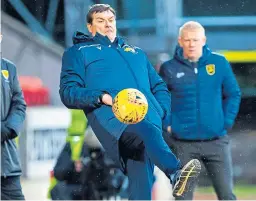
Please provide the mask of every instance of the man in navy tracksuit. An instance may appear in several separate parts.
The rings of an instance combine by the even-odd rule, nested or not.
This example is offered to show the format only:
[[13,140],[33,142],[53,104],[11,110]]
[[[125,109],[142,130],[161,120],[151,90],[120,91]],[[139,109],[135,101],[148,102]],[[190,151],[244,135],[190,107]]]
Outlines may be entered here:
[[[63,56],[63,61],[60,84],[60,94],[62,102],[69,108],[79,109],[83,109],[93,130],[107,153],[127,175],[129,179],[129,199],[151,199],[151,190],[153,182],[153,171],[155,163],[169,177],[174,187],[173,195],[181,197],[194,187],[194,182],[199,173],[201,167],[198,160],[190,160],[180,171],[180,162],[171,151],[165,142],[162,135],[162,129],[170,132],[170,96],[165,83],[158,75],[148,60],[146,55],[141,49],[126,44],[121,38],[116,36],[116,25],[115,12],[109,5],[103,4],[97,4],[91,7],[87,15],[87,27],[92,36],[88,36],[78,32],[75,35],[73,39],[74,45],[66,50]],[[111,108],[112,100],[117,94],[117,93],[126,88],[134,88],[139,90],[146,96],[149,106],[148,112],[144,120],[138,124],[128,125],[120,122],[114,115]]]
[[[193,158],[197,158],[203,162],[210,177],[218,197],[221,200],[231,200],[236,199],[232,191],[233,184],[232,179],[232,166],[231,155],[227,130],[231,128],[233,124],[239,109],[240,99],[240,90],[231,68],[227,60],[222,56],[212,52],[205,44],[206,39],[204,29],[198,22],[188,22],[180,28],[179,38],[179,42],[173,59],[164,63],[160,69],[160,74],[166,82],[171,94],[171,105],[172,113],[171,117],[172,123],[172,135],[165,133],[166,141],[184,164]],[[193,191],[181,199],[190,200],[193,198]]]

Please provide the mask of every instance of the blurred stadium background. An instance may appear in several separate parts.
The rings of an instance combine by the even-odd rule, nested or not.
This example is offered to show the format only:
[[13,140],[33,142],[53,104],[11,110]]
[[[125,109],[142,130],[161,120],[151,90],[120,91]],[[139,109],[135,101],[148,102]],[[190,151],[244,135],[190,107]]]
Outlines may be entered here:
[[[86,32],[85,16],[90,5],[94,3],[109,3],[117,12],[117,26],[120,34],[132,44],[140,47],[146,51],[151,61],[157,69],[161,63],[169,59],[172,55],[176,43],[178,28],[181,24],[189,20],[194,20],[199,22],[205,27],[209,46],[213,50],[224,54],[230,62],[236,75],[242,91],[243,97],[239,114],[236,125],[231,132],[234,174],[235,180],[235,189],[239,199],[256,199],[256,111],[256,0],[250,0],[126,0],[1,0],[1,30],[4,36],[1,49],[2,56],[14,62],[17,66],[20,79],[28,107],[26,125],[23,133],[19,140],[19,146],[23,171],[22,181],[27,199],[45,199],[49,181],[49,173],[60,150],[65,142],[66,130],[70,120],[69,111],[63,107],[58,94],[61,59],[64,48],[72,45],[71,37],[74,31],[78,30]],[[211,185],[203,173],[200,182],[200,186],[197,191],[196,198],[209,199],[215,199],[211,188],[205,187]]]

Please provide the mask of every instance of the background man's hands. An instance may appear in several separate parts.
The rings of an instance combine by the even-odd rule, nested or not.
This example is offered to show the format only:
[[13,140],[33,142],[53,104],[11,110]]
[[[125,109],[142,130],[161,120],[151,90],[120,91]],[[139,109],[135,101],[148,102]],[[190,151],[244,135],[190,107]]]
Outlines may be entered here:
[[171,126],[168,126],[166,129],[167,132],[170,133],[171,133]]

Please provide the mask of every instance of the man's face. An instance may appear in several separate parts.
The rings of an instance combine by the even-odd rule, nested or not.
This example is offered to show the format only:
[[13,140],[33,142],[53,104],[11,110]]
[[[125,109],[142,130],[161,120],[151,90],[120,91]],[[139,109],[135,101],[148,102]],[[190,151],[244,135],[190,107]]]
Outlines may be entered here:
[[94,36],[95,36],[96,32],[104,36],[107,36],[110,40],[112,42],[115,40],[116,36],[116,22],[115,15],[109,10],[99,13],[93,13],[92,18],[92,24],[87,24],[87,27],[90,33]]
[[202,55],[203,46],[205,45],[206,39],[206,38],[203,31],[200,29],[196,29],[194,30],[184,30],[178,40],[179,41],[179,45],[183,48],[183,56],[188,59],[192,61],[197,61]]

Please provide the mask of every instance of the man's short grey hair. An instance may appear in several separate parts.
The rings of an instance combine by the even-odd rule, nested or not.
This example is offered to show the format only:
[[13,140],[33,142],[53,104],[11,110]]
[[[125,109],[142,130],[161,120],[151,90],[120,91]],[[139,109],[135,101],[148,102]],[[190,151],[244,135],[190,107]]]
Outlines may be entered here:
[[199,23],[195,21],[189,21],[187,22],[180,27],[179,32],[179,36],[183,36],[182,35],[185,30],[202,30],[202,31],[205,36],[205,30],[203,26]]

